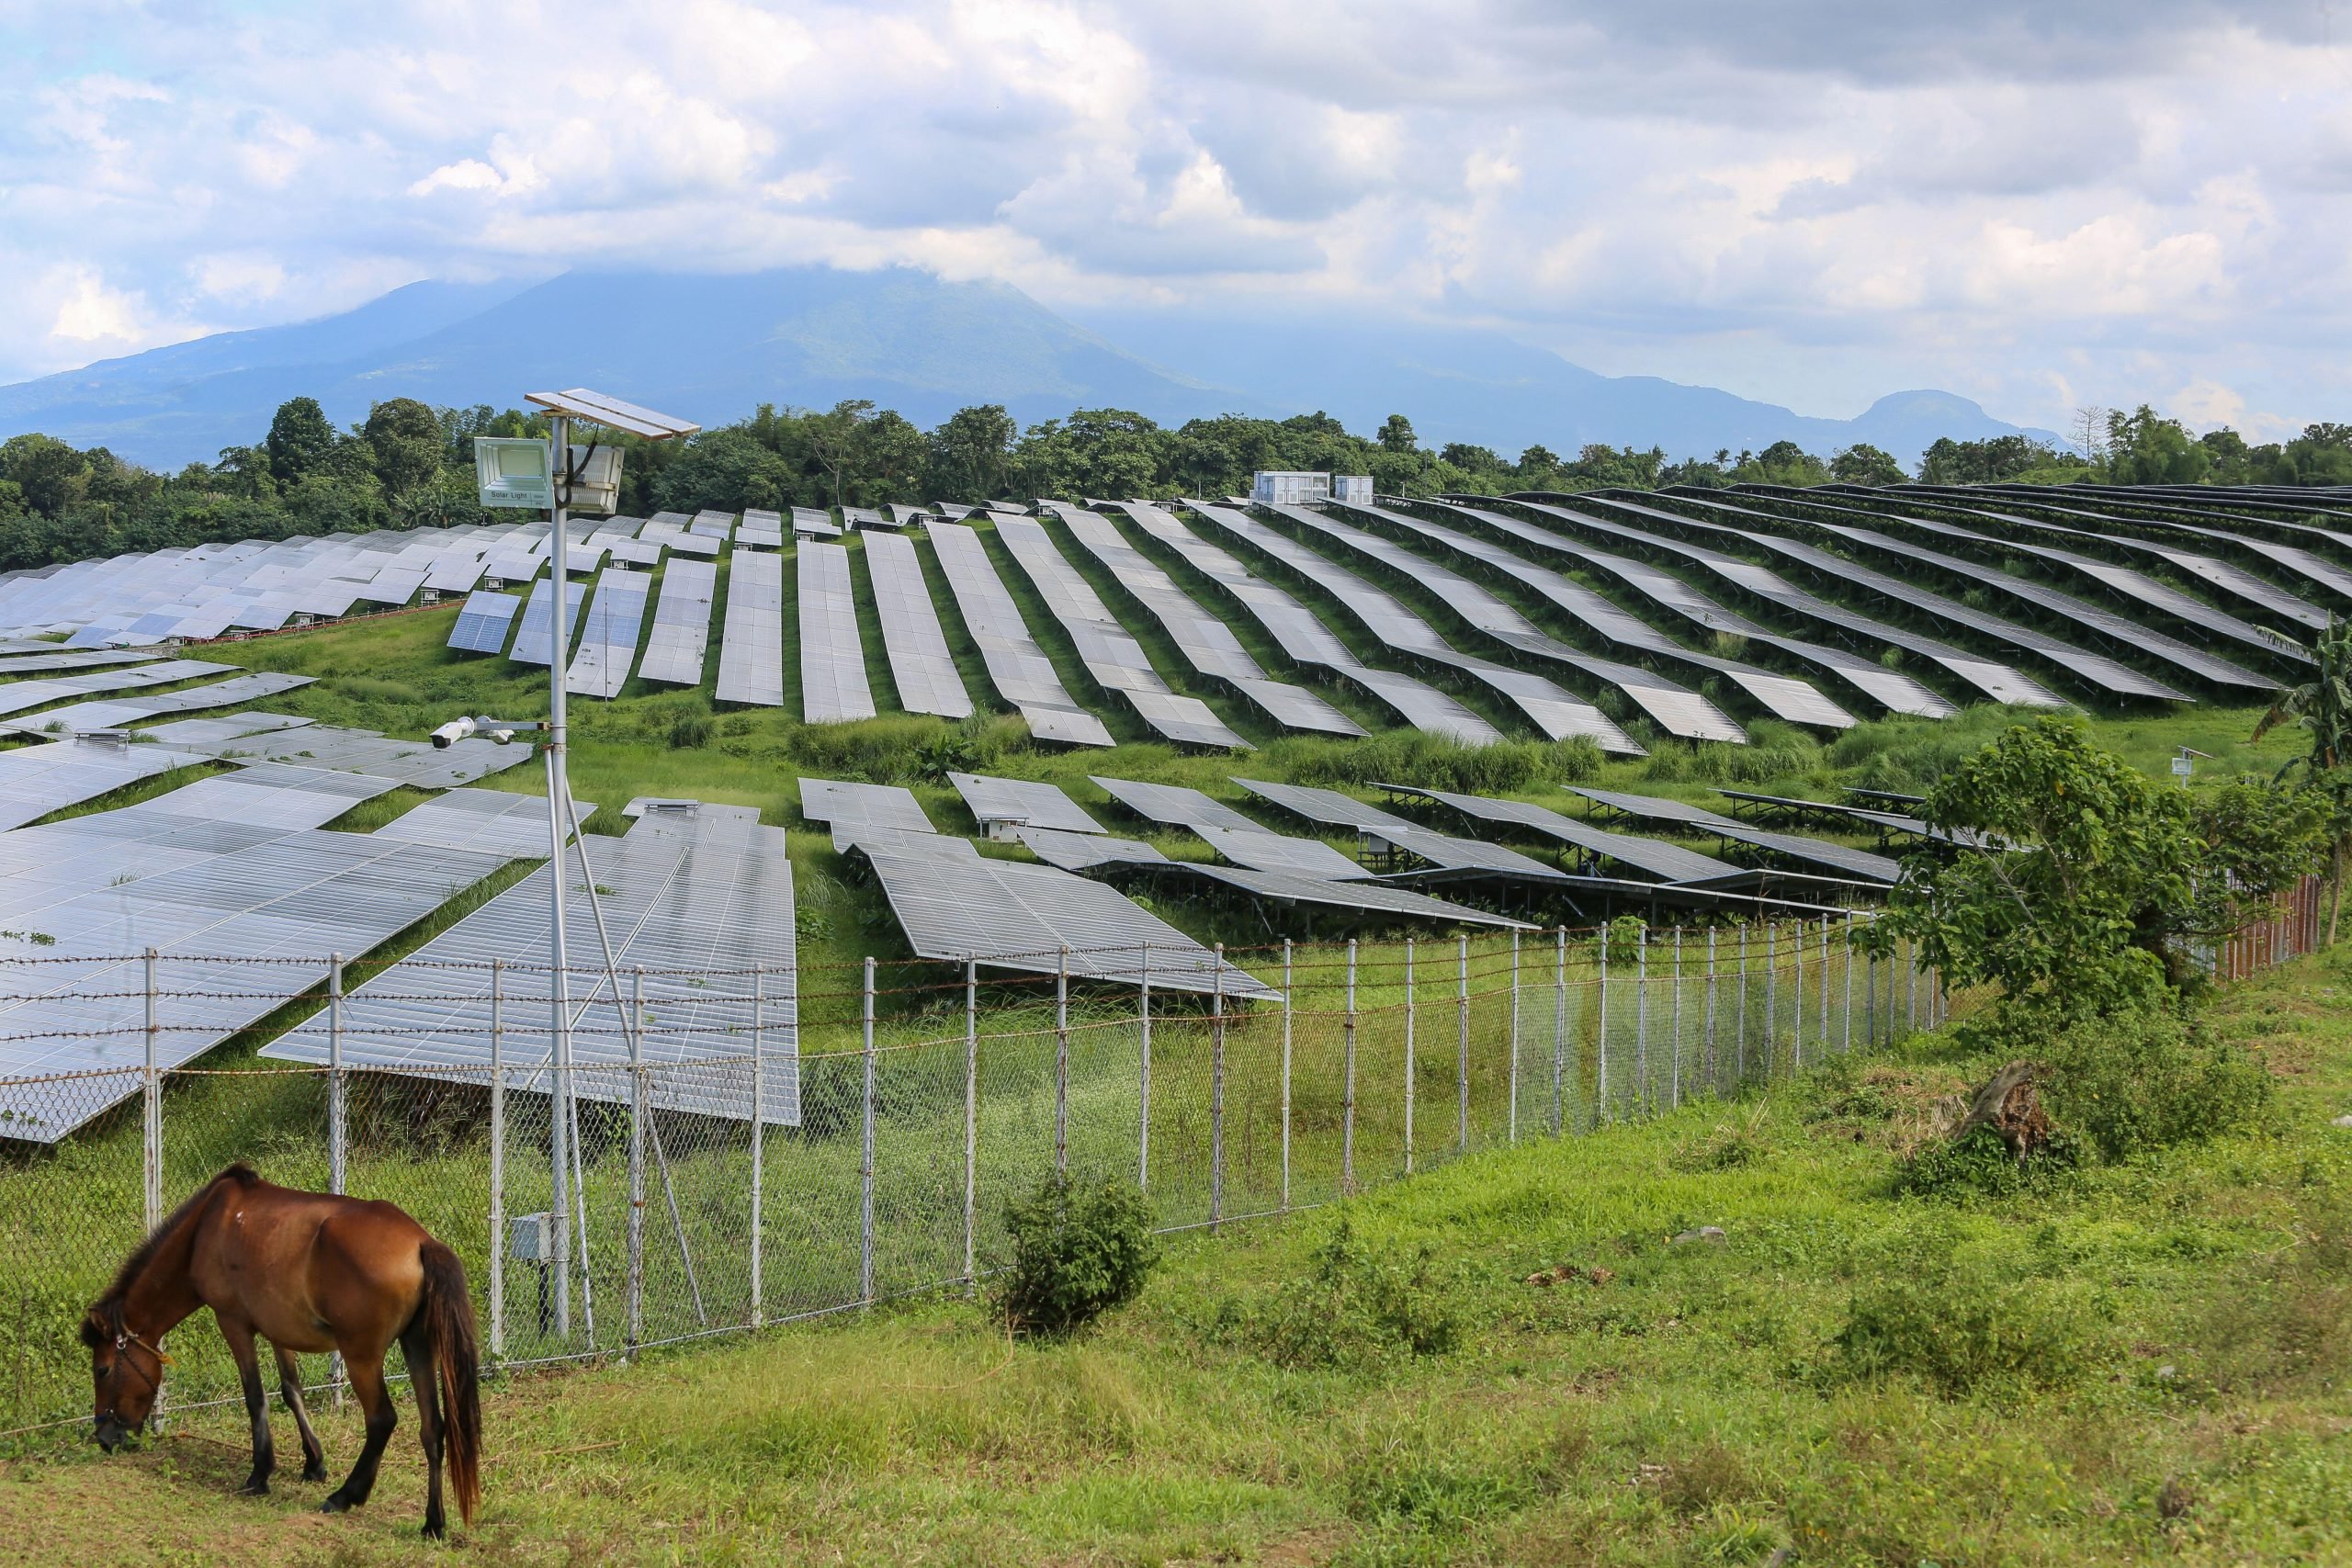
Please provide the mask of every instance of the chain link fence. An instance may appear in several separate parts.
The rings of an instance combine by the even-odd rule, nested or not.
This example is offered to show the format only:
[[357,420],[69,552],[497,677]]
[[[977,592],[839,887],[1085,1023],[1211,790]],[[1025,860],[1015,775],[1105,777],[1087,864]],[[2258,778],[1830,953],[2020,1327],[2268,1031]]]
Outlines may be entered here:
[[[370,978],[366,966],[289,960],[322,976],[259,1028],[225,1042],[192,1023],[217,997],[148,992],[142,1031],[89,1043],[109,1066],[0,1082],[0,1431],[87,1418],[87,1367],[75,1325],[122,1258],[173,1204],[237,1159],[280,1184],[393,1201],[465,1260],[493,1366],[606,1357],[979,1282],[1004,1261],[1002,1211],[1054,1173],[1138,1182],[1168,1231],[1310,1207],[1476,1150],[1570,1134],[1793,1074],[1826,1055],[1885,1043],[1977,1005],[1945,991],[1909,953],[1874,959],[1850,942],[1866,917],[1758,925],[1539,932],[1227,951],[1226,957],[1280,992],[1274,1000],[1110,987],[906,960],[801,971],[790,998],[783,976],[714,972],[662,976],[715,1003],[759,1000],[765,1011],[731,1055],[688,1055],[689,1008],[607,999],[582,1011],[550,1060],[548,971],[507,964],[498,975],[508,1029],[539,1021],[527,1061],[508,1039],[424,1023],[345,1039],[342,989]],[[215,1334],[175,1335],[167,1409],[232,1399],[236,1373]],[[2260,952],[2284,957],[2317,929],[2316,897],[2301,897]],[[40,992],[38,958],[0,964],[0,998]],[[261,1059],[253,1049],[272,1040],[307,1045],[325,1066]],[[396,983],[428,1004],[433,967],[410,964],[368,990]],[[451,1006],[484,994],[478,976],[451,977]],[[339,1398],[339,1370],[322,1360],[309,1371]]]

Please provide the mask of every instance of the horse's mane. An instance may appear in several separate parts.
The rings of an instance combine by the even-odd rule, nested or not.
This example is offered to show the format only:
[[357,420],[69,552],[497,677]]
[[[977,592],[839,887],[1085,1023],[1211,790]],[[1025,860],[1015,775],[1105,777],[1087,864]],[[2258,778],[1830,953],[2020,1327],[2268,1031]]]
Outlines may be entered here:
[[233,1180],[241,1186],[249,1186],[260,1179],[255,1170],[241,1160],[229,1166],[203,1185],[174,1211],[129,1255],[96,1305],[98,1309],[118,1305],[165,1241],[199,1211],[222,1182]]

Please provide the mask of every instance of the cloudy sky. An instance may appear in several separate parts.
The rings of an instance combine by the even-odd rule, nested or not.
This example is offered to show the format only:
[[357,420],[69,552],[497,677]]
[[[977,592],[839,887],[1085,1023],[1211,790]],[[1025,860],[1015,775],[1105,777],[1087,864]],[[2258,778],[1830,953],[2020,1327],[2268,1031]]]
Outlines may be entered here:
[[599,264],[727,270],[786,262],[914,263],[952,277],[998,276],[1072,311],[1140,303],[1255,311],[1299,301],[1500,325],[1594,369],[1710,383],[1818,414],[1850,415],[1885,390],[1937,385],[1979,398],[1997,416],[2062,429],[2076,405],[2152,400],[2201,426],[2226,422],[2265,437],[2352,411],[2352,6],[2180,0],[1804,0],[1585,4],[1578,0],[1175,0],[1161,4],[603,4],[392,0],[359,5],[0,0],[0,381],[202,333],[325,314],[418,277],[502,277]]

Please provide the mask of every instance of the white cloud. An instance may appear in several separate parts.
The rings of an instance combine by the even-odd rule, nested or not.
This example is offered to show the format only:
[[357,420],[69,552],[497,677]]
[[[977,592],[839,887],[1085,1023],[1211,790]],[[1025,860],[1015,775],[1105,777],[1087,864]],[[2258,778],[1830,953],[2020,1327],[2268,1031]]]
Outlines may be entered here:
[[2352,118],[2326,29],[2304,6],[2186,0],[1980,1],[1928,10],[1806,0],[1774,8],[1705,0],[1668,16],[1583,0],[683,0],[655,10],[582,0],[400,0],[269,16],[28,0],[43,49],[0,58],[0,282],[20,306],[0,321],[0,381],[186,335],[198,321],[246,326],[345,307],[390,283],[604,263],[671,266],[917,263],[956,277],[1000,276],[1054,302],[1332,302],[1506,325],[1597,368],[1711,382],[1817,412],[1847,412],[1894,388],[1948,385],[2018,421],[2061,425],[2072,401],[2171,400],[2186,417],[2293,423],[2347,412],[2352,369],[2311,350],[2352,328]]

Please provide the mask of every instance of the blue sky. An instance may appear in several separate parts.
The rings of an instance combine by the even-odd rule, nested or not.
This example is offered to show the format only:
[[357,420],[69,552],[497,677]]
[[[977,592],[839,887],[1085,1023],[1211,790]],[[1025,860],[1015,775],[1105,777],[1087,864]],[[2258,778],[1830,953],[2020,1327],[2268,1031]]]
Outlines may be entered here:
[[1976,397],[1999,417],[2063,430],[2074,407],[2151,400],[2193,422],[2276,437],[2313,418],[2352,419],[2352,45],[2329,6],[2091,0],[2071,5],[1704,0],[1653,5],[1186,0],[1180,4],[752,5],[707,0],[631,6],[379,0],[365,6],[0,1],[0,364],[4,382],[210,332],[325,314],[416,278],[541,275],[580,264],[725,270],[782,263],[919,264],[951,277],[997,276],[1079,313],[1141,304],[1259,312],[1298,302],[1502,326],[1597,370],[1711,383],[1819,414],[1851,415],[1880,392],[1936,385]]

